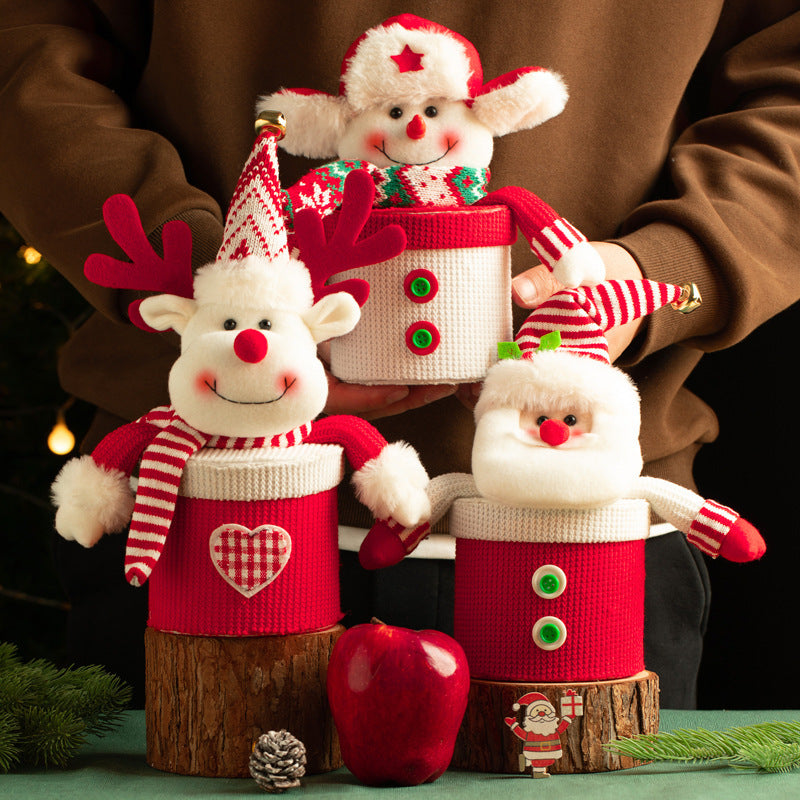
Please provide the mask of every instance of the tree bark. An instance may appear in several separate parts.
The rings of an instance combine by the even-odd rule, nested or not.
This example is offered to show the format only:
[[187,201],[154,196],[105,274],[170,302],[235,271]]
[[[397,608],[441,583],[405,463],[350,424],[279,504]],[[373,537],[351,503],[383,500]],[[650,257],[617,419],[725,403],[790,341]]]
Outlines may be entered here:
[[334,770],[342,765],[338,739],[329,709],[325,686],[329,656],[344,627],[337,625],[321,631],[285,636],[249,637],[205,637],[168,633],[147,628],[145,635],[146,672],[145,701],[147,760],[151,766],[168,772],[217,777],[249,777],[249,757],[255,740],[269,730],[286,729],[306,745],[309,775]]
[[634,759],[605,751],[603,745],[613,739],[637,734],[657,732],[659,723],[658,678],[654,672],[644,671],[629,678],[610,681],[563,684],[509,683],[472,680],[467,710],[459,732],[451,767],[479,772],[520,773],[527,769],[521,757],[523,743],[511,730],[504,720],[513,716],[521,725],[524,714],[524,707],[515,712],[512,707],[527,693],[538,692],[544,695],[554,707],[560,719],[560,702],[570,689],[583,699],[583,716],[577,716],[561,735],[562,756],[546,769],[551,774],[602,772],[633,767],[640,763]]

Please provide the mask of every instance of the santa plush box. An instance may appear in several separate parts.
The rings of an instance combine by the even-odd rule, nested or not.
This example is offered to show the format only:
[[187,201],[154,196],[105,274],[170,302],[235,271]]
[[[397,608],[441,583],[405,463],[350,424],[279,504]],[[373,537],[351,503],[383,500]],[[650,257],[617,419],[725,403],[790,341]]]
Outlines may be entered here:
[[[453,760],[457,766],[488,772],[522,772],[517,757],[520,737],[524,742],[523,754],[535,777],[551,767],[564,773],[616,769],[625,764],[601,750],[589,759],[580,747],[581,736],[603,742],[614,729],[650,734],[658,728],[658,678],[644,662],[645,541],[651,536],[651,513],[687,534],[688,541],[711,556],[743,563],[760,557],[766,548],[760,534],[734,511],[667,481],[641,475],[639,394],[629,377],[610,363],[605,331],[670,304],[687,312],[700,302],[695,289],[643,280],[607,281],[594,286],[560,290],[537,307],[523,324],[514,342],[503,342],[503,359],[489,370],[476,407],[471,474],[440,474],[429,483],[433,521],[449,512],[449,532],[456,538],[454,636],[465,649],[472,679],[470,698]],[[425,537],[430,523],[412,527],[380,522],[371,530],[361,547],[361,564],[375,569],[398,561]],[[577,699],[559,721],[555,709],[576,696],[584,701],[580,733],[561,743],[557,736],[572,724]],[[547,756],[536,755],[534,743],[547,740]],[[522,699],[536,696],[544,708]],[[502,716],[513,709],[523,716]]]
[[486,193],[494,138],[539,125],[562,111],[568,95],[561,77],[541,67],[524,67],[484,83],[479,55],[469,40],[437,23],[406,13],[389,19],[362,34],[349,48],[341,65],[338,95],[307,89],[282,89],[259,100],[258,109],[277,109],[286,116],[290,130],[280,146],[294,155],[339,159],[311,171],[286,192],[285,213],[288,219],[303,208],[313,208],[325,215],[337,213],[344,176],[353,169],[367,170],[376,185],[375,209],[366,229],[397,223],[406,233],[407,247],[401,256],[360,272],[370,283],[370,293],[355,331],[332,342],[330,368],[338,378],[354,383],[456,383],[480,381],[496,359],[496,342],[511,338],[511,245],[521,229],[535,256],[568,286],[599,281],[604,275],[603,263],[582,234],[537,196],[517,186]]

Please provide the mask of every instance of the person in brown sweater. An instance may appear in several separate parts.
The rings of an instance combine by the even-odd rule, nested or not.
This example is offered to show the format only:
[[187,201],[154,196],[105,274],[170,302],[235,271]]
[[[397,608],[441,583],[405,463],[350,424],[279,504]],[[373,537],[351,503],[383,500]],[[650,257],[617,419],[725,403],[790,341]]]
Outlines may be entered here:
[[[731,346],[800,296],[800,13],[796,2],[773,0],[694,3],[528,0],[505,4],[376,0],[212,3],[199,0],[141,5],[133,0],[0,0],[0,211],[98,310],[65,347],[59,362],[63,389],[98,408],[82,446],[88,452],[106,432],[167,401],[166,375],[178,351],[175,336],[145,333],[127,322],[125,294],[90,284],[83,275],[83,261],[92,252],[116,253],[101,217],[102,201],[119,191],[133,196],[154,243],[165,221],[183,219],[192,227],[195,267],[213,260],[221,241],[225,209],[251,145],[255,98],[284,86],[309,86],[336,94],[341,58],[356,36],[394,14],[409,12],[440,22],[476,44],[487,80],[517,67],[539,64],[562,75],[571,92],[566,110],[545,125],[496,140],[489,190],[517,184],[537,193],[593,240],[614,276],[638,275],[670,283],[696,282],[705,302],[692,316],[657,314],[612,341],[612,353],[642,391],[644,472],[694,489],[692,465],[699,448],[717,436],[716,414],[684,386],[703,353]],[[664,707],[692,707],[708,604],[706,567],[677,534],[648,542],[647,664],[661,675]],[[93,551],[58,542],[58,560],[73,607],[71,625],[76,660],[106,663],[136,681],[141,665],[138,628],[144,625],[145,592],[126,587],[122,573],[122,537],[109,537]],[[327,411],[358,413],[372,419],[389,440],[404,438],[419,450],[430,474],[468,470],[473,429],[469,389],[449,387],[354,387],[339,384],[332,387]],[[397,610],[448,595],[447,564],[421,574],[407,563],[368,579],[345,560],[344,609],[392,593]],[[515,299],[522,306],[535,306],[553,289],[521,242],[514,251]],[[288,187],[315,164],[282,154],[281,182]],[[345,500],[342,523],[368,527],[364,512]],[[448,628],[447,601],[433,624]],[[397,624],[430,625],[430,621],[396,619]]]

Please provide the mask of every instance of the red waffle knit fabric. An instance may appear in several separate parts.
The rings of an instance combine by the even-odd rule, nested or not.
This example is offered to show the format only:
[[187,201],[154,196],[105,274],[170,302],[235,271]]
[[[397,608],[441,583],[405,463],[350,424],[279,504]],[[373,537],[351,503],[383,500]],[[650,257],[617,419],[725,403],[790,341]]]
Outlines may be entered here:
[[[338,445],[356,471],[384,450],[388,442],[371,424],[360,418],[344,415],[328,417],[276,436],[245,439],[196,433],[194,444],[174,454],[156,452],[157,463],[148,464],[147,448],[180,420],[170,407],[159,407],[136,421],[111,432],[91,454],[98,465],[132,475],[141,456],[144,469],[167,470],[145,478],[145,495],[136,505],[143,509],[143,524],[132,525],[126,555],[126,574],[143,581],[150,577],[150,625],[159,629],[193,634],[228,635],[278,634],[314,630],[334,624],[339,618],[337,495],[334,487],[299,497],[247,501],[182,497],[178,493],[184,465],[201,447],[253,451],[269,446],[289,450],[300,443]],[[270,547],[279,550],[287,544],[290,549],[279,569],[259,580],[254,576],[262,567]],[[168,495],[151,522],[147,515],[151,479],[163,480]],[[229,565],[232,548],[238,548],[236,568]],[[153,525],[158,539],[147,531]],[[139,491],[144,484],[140,470]]]
[[[457,539],[455,587],[455,637],[464,648],[473,678],[504,681],[555,682],[606,680],[634,675],[643,669],[644,573],[644,540],[580,544],[516,542]],[[536,569],[548,564],[560,567],[566,575],[566,590],[556,598],[544,599],[532,591],[532,576]],[[563,645],[553,650],[543,650],[534,643],[532,632],[535,622],[544,617],[556,617],[564,623],[567,635]]]
[[[179,497],[171,531],[160,560],[150,579],[148,624],[156,629],[194,635],[281,635],[323,629],[340,620],[337,508],[336,487],[309,496],[265,501],[233,501]],[[246,581],[241,575],[226,577],[209,541],[213,532],[233,526],[247,542],[251,538],[247,531],[255,531],[266,523],[284,530],[291,541],[291,552],[282,569],[267,584],[250,596],[243,593]]]

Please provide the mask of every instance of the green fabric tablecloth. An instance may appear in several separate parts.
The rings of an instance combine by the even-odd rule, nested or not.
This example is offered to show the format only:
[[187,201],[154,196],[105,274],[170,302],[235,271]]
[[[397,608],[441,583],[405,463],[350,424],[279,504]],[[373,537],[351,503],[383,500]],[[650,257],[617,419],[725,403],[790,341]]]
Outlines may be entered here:
[[[340,798],[380,797],[386,800],[449,798],[461,799],[498,797],[597,800],[616,800],[662,798],[669,800],[693,800],[698,797],[719,800],[800,798],[800,771],[782,774],[745,773],[728,767],[655,763],[628,770],[584,775],[555,775],[546,780],[534,780],[527,776],[494,775],[449,771],[434,783],[417,787],[376,789],[360,785],[346,769],[304,779],[303,786],[286,792],[286,798]],[[118,799],[169,800],[180,798],[207,800],[270,796],[249,779],[200,778],[166,774],[146,765],[144,713],[138,710],[126,713],[122,727],[86,745],[67,770],[34,770],[0,776],[0,797],[24,800],[114,800]],[[800,719],[800,711],[661,711],[661,731],[687,727],[718,729],[767,721]]]

